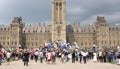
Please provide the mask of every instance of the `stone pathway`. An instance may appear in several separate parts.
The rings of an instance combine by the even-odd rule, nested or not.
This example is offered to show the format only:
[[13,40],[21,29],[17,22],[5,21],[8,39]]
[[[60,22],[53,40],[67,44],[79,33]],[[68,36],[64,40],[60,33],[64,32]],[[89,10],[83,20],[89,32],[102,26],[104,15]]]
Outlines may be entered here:
[[5,64],[7,63],[2,64],[2,66],[0,66],[0,69],[120,69],[120,66],[114,64],[106,63],[93,63],[92,61],[88,61],[87,64],[82,64],[84,63],[81,64],[77,62],[72,64],[71,62],[65,63],[58,62],[56,65],[48,65],[46,62],[42,64],[39,62],[30,61],[29,66],[24,66],[22,61],[15,61],[13,62],[9,65]]

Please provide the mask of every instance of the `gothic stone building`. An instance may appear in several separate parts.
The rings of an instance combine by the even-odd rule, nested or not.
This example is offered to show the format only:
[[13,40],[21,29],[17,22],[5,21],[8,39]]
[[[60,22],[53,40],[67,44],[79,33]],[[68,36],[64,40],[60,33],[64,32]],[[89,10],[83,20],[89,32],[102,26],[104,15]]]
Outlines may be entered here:
[[66,25],[66,0],[52,0],[52,24],[50,25],[45,25],[45,23],[38,23],[40,24],[36,26],[26,25],[24,24],[21,17],[14,17],[13,21],[12,22],[9,26],[1,25],[0,26],[0,45],[2,45],[4,47],[14,47],[16,48],[20,46],[25,47],[33,48],[35,47],[39,47],[43,46],[45,42],[54,41],[60,40],[69,42],[70,43],[76,42],[80,47],[87,47],[89,48],[93,46],[94,44],[100,47],[106,47],[104,46],[111,47],[111,48],[116,46],[120,44],[120,25],[109,25],[104,17],[100,17],[98,16],[95,23],[93,25],[89,25],[83,26],[79,24],[81,23],[75,23],[72,25]]

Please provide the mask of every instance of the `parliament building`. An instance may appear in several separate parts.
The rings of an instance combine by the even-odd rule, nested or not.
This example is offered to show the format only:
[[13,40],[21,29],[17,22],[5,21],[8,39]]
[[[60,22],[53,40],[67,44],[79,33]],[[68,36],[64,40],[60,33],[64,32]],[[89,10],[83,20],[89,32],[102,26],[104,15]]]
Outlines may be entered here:
[[22,17],[14,17],[10,25],[0,25],[0,45],[2,45],[4,47],[14,47],[16,48],[21,46],[22,47],[33,48],[45,46],[44,45],[45,42],[56,41],[60,40],[65,41],[71,43],[75,42],[77,43],[79,47],[87,47],[89,48],[95,45],[99,47],[106,47],[113,48],[119,45],[120,45],[120,25],[112,25],[108,23],[104,17],[97,16],[94,24],[93,25],[89,25],[83,26],[79,24],[81,23],[73,23],[73,25],[67,25],[66,18],[66,0],[52,0],[52,21],[51,25],[45,25],[45,23],[40,23],[36,26],[28,25],[24,25],[26,24],[22,21]]

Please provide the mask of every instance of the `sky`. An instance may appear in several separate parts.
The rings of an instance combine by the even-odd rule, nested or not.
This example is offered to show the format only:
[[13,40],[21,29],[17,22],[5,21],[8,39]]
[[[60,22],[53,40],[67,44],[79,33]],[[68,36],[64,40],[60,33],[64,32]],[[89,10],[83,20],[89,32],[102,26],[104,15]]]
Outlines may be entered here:
[[[66,8],[67,8],[66,11],[66,15],[67,23],[69,23],[71,24],[75,22],[78,23],[78,22],[82,24],[90,24],[94,23],[98,15],[99,16],[104,16],[106,19],[108,23],[113,23],[111,24],[120,23],[120,0],[66,0],[66,5],[67,3]],[[24,22],[27,24],[38,24],[40,22],[45,22],[49,24],[50,24],[52,19],[51,20],[52,16],[52,8],[51,1],[53,0],[0,0],[0,24],[4,24],[7,25],[7,24],[9,25],[12,21],[14,17],[19,17],[20,15],[23,19],[23,23]]]

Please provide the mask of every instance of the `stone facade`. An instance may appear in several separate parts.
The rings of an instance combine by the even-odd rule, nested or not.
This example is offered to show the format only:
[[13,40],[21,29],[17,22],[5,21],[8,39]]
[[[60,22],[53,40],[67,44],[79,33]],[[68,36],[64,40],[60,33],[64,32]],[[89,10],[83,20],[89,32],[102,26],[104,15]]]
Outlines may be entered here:
[[52,0],[52,41],[58,41],[59,40],[66,41],[66,0]]
[[104,17],[100,17],[98,16],[95,23],[93,25],[89,25],[83,26],[79,24],[81,23],[75,23],[72,25],[66,25],[66,0],[52,0],[52,24],[50,25],[45,25],[45,23],[38,23],[40,24],[36,26],[26,25],[24,24],[21,17],[15,17],[12,22],[9,26],[1,25],[0,26],[0,45],[4,46],[2,47],[7,47],[18,48],[19,46],[31,48],[41,47],[45,45],[44,44],[45,42],[61,40],[66,41],[70,43],[76,42],[80,47],[87,47],[89,48],[93,46],[94,45],[96,45],[100,47],[110,47],[112,48],[118,45],[120,45],[120,25],[109,25]]

